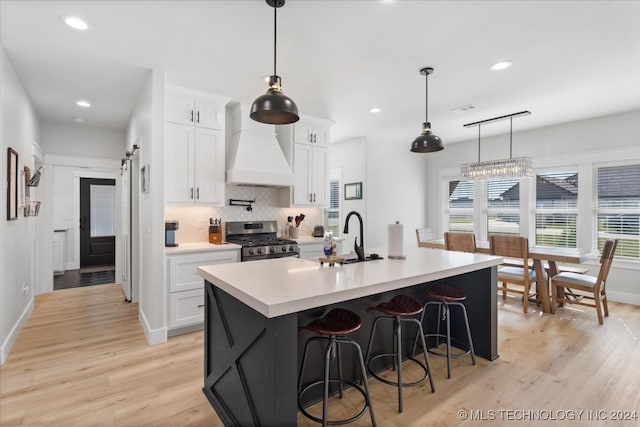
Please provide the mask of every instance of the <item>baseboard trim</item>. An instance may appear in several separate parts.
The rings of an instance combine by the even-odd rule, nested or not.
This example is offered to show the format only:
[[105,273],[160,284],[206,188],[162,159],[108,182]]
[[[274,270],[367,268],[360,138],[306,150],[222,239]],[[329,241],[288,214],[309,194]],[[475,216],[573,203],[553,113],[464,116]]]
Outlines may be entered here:
[[32,298],[27,306],[23,311],[18,320],[14,325],[11,330],[7,337],[2,344],[0,351],[0,365],[4,365],[9,355],[11,350],[21,331],[28,320],[34,308],[34,299]]
[[608,289],[607,292],[607,299],[611,301],[619,302],[634,305],[640,306],[640,295],[632,293],[625,292],[615,291]]
[[167,342],[167,329],[166,327],[155,329],[151,329],[151,328],[143,311],[141,309],[139,312],[139,320],[141,324],[146,338],[149,345],[155,345],[165,343]]

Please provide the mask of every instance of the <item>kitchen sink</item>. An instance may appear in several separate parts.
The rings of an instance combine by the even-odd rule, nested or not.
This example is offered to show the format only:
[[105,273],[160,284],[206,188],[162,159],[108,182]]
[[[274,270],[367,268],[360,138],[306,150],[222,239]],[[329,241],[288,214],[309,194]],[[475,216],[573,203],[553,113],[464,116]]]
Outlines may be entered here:
[[376,254],[372,254],[368,256],[367,257],[366,255],[364,260],[360,260],[357,258],[353,258],[345,259],[344,264],[349,264],[362,262],[383,259],[383,257],[381,257]]

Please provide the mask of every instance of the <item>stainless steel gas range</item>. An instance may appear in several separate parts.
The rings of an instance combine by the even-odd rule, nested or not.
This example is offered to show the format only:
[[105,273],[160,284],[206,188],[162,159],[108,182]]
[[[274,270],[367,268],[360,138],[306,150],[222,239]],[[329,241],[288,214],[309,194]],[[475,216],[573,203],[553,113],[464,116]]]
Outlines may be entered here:
[[299,249],[296,241],[277,237],[278,226],[276,221],[241,221],[237,222],[227,222],[225,234],[227,242],[238,244],[242,246],[241,253],[241,261],[247,261],[295,256],[299,256]]

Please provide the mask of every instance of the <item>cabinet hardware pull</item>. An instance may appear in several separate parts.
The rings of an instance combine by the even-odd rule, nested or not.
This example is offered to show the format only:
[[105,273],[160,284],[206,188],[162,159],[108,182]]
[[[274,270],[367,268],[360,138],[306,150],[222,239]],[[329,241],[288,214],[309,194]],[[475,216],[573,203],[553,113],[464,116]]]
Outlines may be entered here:
[[200,123],[200,113],[198,110],[197,115],[197,123]]
[[203,308],[206,306],[204,304],[200,304],[196,307],[199,308]]
[[196,197],[199,201],[199,186],[196,190]]
[[194,197],[194,190],[193,186],[190,190],[190,198],[193,199]]
[[312,203],[312,193],[309,193],[309,202]]
[[190,121],[193,122],[194,122],[194,110],[191,110],[191,112],[190,117],[191,115]]
[[313,201],[315,204],[316,200],[316,193],[313,193]]

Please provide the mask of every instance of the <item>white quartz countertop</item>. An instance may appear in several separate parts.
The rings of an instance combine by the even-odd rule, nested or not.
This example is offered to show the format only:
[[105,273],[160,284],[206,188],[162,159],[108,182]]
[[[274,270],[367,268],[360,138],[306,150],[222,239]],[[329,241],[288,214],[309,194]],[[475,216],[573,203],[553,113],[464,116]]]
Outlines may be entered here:
[[217,244],[213,244],[206,242],[197,242],[193,243],[179,243],[179,246],[175,247],[165,247],[165,254],[174,254],[196,252],[214,251],[229,250],[237,250],[241,249],[241,246],[236,244],[231,243]]
[[413,247],[405,249],[406,260],[386,259],[386,249],[369,249],[367,253],[379,253],[384,259],[331,267],[327,264],[321,265],[317,262],[291,257],[238,263],[203,266],[198,268],[199,275],[216,286],[269,318],[371,295],[498,265],[502,262],[502,258],[485,254],[457,252]]

